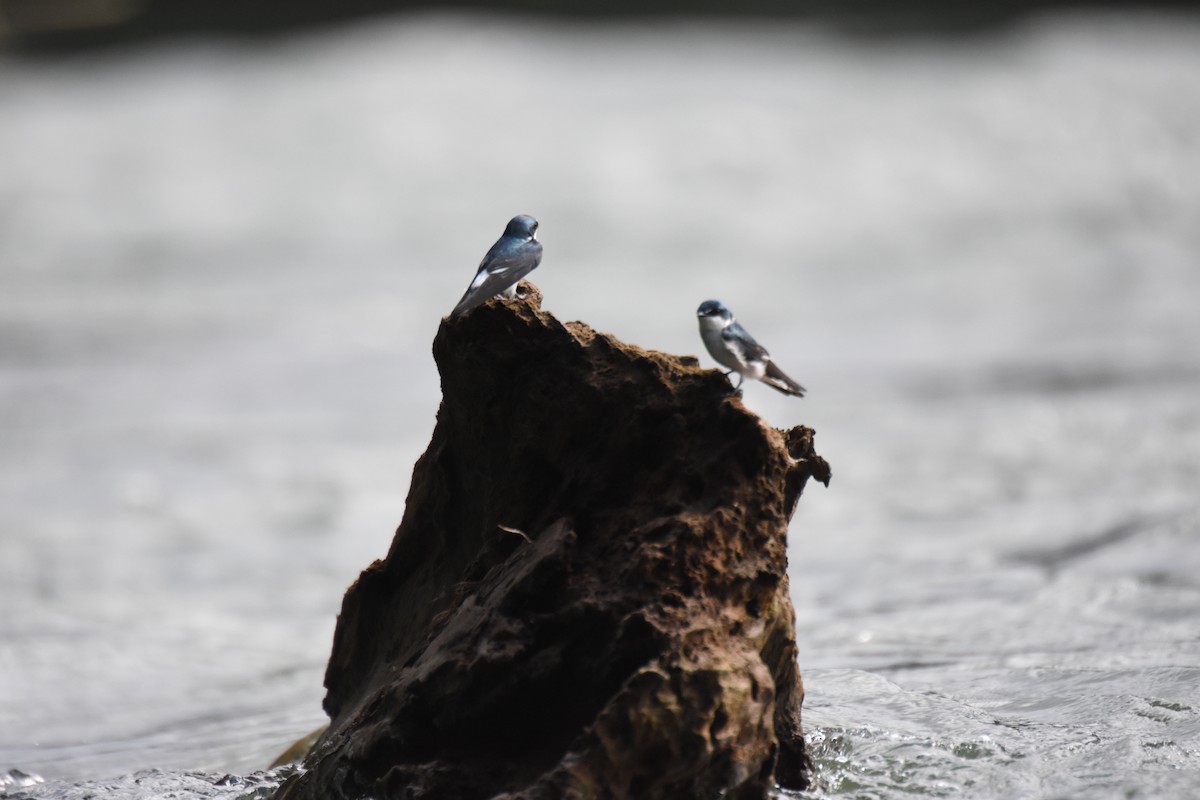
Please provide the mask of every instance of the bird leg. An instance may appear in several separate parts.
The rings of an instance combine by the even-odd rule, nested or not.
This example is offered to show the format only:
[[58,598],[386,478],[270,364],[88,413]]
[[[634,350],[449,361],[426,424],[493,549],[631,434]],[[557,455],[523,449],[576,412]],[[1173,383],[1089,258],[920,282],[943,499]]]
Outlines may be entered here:
[[[729,393],[731,396],[740,395],[740,391],[742,383],[744,380],[744,375],[739,374],[739,381],[737,385],[732,387],[731,388]],[[731,369],[723,372],[723,376],[727,378],[735,372]]]
[[[729,396],[741,396],[741,387],[745,376],[739,373],[739,380],[736,386],[731,386],[729,392]],[[735,372],[731,370],[723,374],[727,377]]]

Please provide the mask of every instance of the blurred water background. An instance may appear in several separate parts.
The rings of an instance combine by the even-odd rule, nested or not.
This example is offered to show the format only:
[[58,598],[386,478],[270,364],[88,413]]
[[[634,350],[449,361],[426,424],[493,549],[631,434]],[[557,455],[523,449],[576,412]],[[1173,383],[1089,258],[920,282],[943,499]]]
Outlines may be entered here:
[[322,674],[342,593],[366,564],[385,553],[440,399],[431,338],[510,215],[537,215],[547,256],[535,276],[550,310],[650,348],[701,355],[693,310],[705,298],[720,297],[811,395],[799,401],[750,385],[744,402],[776,426],[810,425],[835,474],[830,489],[810,485],[791,527],[790,562],[809,733],[821,780],[812,797],[1194,798],[1200,777],[1200,18],[1183,14],[1080,12],[1042,15],[972,35],[859,36],[788,20],[559,20],[455,14],[385,16],[265,38],[201,35],[49,55],[0,55],[0,764],[46,780],[9,794],[41,798],[226,796],[272,785],[271,775],[243,780],[321,722]]

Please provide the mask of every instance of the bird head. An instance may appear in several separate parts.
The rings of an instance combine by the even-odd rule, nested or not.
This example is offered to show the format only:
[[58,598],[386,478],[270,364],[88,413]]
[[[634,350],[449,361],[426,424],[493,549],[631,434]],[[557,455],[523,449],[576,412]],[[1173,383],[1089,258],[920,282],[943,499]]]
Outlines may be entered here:
[[534,217],[527,215],[519,215],[512,218],[509,222],[505,230],[504,235],[508,237],[535,240],[535,236],[539,223]]
[[700,305],[697,311],[697,315],[702,323],[713,324],[723,327],[733,322],[733,315],[731,311],[719,301],[715,300],[707,300]]

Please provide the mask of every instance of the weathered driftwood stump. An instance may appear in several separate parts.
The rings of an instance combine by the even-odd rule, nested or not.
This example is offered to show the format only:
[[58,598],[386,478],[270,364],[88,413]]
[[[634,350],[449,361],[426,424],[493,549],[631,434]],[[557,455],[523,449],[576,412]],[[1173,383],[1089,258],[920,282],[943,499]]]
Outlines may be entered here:
[[773,430],[742,406],[719,371],[699,369],[696,360],[647,351],[539,310],[539,294],[531,288],[528,300],[491,302],[454,323],[444,320],[433,345],[444,394],[431,443],[415,467],[406,510],[386,558],[369,566],[344,597],[326,677],[329,728],[306,758],[306,771],[281,787],[280,798],[529,798],[672,798],[762,797],[772,782],[801,789],[809,777],[800,719],[803,688],[797,665],[786,565],[786,531],[796,503],[809,477],[828,482],[829,466],[813,451],[811,429]]

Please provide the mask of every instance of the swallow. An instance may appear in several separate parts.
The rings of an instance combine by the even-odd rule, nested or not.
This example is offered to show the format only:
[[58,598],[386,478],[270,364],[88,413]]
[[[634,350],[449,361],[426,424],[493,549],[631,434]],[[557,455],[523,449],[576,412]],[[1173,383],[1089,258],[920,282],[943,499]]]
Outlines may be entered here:
[[806,390],[780,370],[768,353],[735,319],[731,311],[718,300],[708,300],[700,305],[697,312],[701,337],[710,355],[720,364],[731,369],[726,375],[737,372],[740,378],[734,391],[738,391],[746,377],[757,379],[785,394],[803,397]]
[[533,216],[517,215],[510,220],[503,234],[489,250],[482,260],[475,276],[462,298],[450,313],[450,318],[456,318],[502,292],[507,299],[515,299],[517,283],[539,265],[542,255],[542,246],[535,236],[539,223]]

